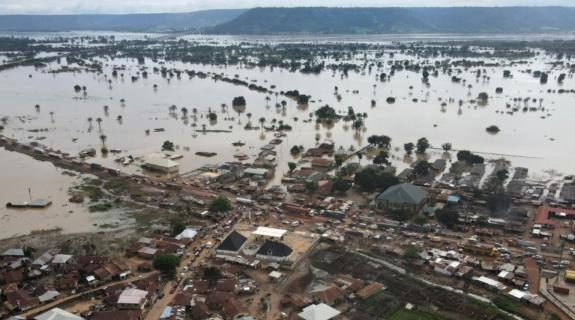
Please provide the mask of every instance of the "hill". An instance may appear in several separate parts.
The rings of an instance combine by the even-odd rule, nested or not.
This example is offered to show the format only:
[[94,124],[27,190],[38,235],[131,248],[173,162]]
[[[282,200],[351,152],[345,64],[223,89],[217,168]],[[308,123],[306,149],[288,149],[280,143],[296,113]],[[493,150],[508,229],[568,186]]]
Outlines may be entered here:
[[199,31],[231,20],[242,14],[246,10],[207,10],[187,13],[129,14],[99,14],[77,15],[0,15],[0,31],[67,31],[78,30],[111,31],[154,32],[181,31]]
[[300,8],[256,8],[248,10],[234,19],[216,26],[209,30],[210,33],[221,34],[366,34],[389,33],[517,33],[562,32],[575,30],[575,8],[571,7],[462,7],[440,8],[347,8],[304,7]]

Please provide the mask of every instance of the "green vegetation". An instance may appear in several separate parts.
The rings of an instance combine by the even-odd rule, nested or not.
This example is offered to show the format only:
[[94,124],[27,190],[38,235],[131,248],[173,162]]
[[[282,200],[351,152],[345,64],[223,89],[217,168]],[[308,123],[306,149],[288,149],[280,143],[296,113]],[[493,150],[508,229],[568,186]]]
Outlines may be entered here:
[[502,214],[508,210],[512,203],[512,199],[511,195],[507,192],[504,186],[505,181],[508,179],[509,173],[507,169],[502,169],[497,172],[488,180],[487,185],[487,195],[486,202],[487,206],[492,213],[496,215]]
[[379,153],[375,158],[374,156],[373,162],[374,164],[382,166],[383,165],[390,165],[390,163],[388,159],[389,157],[389,153],[386,151],[383,150],[379,152]]
[[489,95],[485,92],[480,92],[478,96],[478,100],[482,103],[487,103],[488,99],[489,99]]
[[232,106],[245,106],[246,104],[246,99],[242,96],[237,96],[239,97],[234,97],[232,101]]
[[171,224],[171,232],[172,236],[174,236],[178,235],[183,232],[186,228],[187,227],[186,225],[182,220],[176,219],[177,220],[173,220]]
[[495,126],[496,125],[492,125],[486,128],[486,130],[487,132],[492,134],[496,134],[501,131],[500,130],[499,127]]
[[305,188],[306,192],[311,193],[312,193],[318,190],[319,187],[317,182],[313,181],[306,181],[304,187],[305,185]]
[[391,173],[385,172],[382,168],[370,166],[358,171],[355,175],[354,180],[355,184],[365,191],[372,192],[378,189],[384,190],[391,186],[395,185],[399,183],[399,181],[396,176]]
[[472,153],[472,152],[466,150],[462,150],[457,153],[457,158],[459,161],[463,161],[470,165],[477,164],[483,164],[485,160],[483,157],[477,155]]
[[453,229],[457,224],[458,219],[459,215],[457,211],[451,208],[447,207],[444,208],[436,212],[436,219],[446,227],[450,229]]
[[166,140],[162,145],[162,151],[175,151],[175,146],[173,142]]
[[210,212],[226,212],[231,210],[232,206],[231,202],[228,198],[221,196],[217,196],[219,197],[214,198],[209,204],[208,208]]
[[103,187],[107,190],[115,192],[121,191],[126,189],[127,187],[127,182],[121,179],[113,179],[105,182]]
[[89,206],[89,208],[88,208],[90,212],[104,212],[109,210],[113,208],[113,205],[109,202],[102,202],[104,203],[100,203]]
[[158,270],[163,274],[167,276],[171,277],[175,276],[177,268],[180,263],[180,259],[178,256],[171,254],[166,254],[164,255],[160,255],[155,258],[153,262],[154,268]]
[[419,258],[419,249],[417,246],[413,245],[409,245],[404,248],[403,257],[406,261],[410,262],[410,263]]
[[207,267],[203,268],[203,278],[208,281],[211,285],[215,285],[217,282],[222,276],[220,270],[216,267],[209,266],[211,267]]
[[428,161],[424,160],[422,160],[417,163],[414,168],[413,173],[417,176],[421,177],[426,176],[431,172],[432,168]]
[[340,117],[337,113],[334,108],[333,108],[328,105],[326,105],[321,107],[315,111],[315,114],[318,119],[323,121],[330,120],[335,120],[340,118]]
[[410,142],[411,143],[408,143],[404,144],[404,149],[407,155],[411,155],[414,149],[415,149],[415,145],[414,144]]
[[334,161],[336,165],[338,168],[342,166],[342,165],[345,161],[347,159],[347,155],[345,154],[338,153],[334,155]]
[[350,189],[351,188],[351,184],[342,178],[338,176],[333,182],[332,185],[332,192],[335,192],[344,193]]
[[292,156],[297,156],[303,152],[303,146],[299,146],[295,145],[290,149],[290,152]]
[[379,147],[380,148],[390,148],[391,146],[391,138],[387,136],[383,135],[373,135],[367,138],[367,140],[370,145]]
[[418,154],[422,154],[426,152],[426,151],[430,146],[429,142],[428,142],[427,138],[423,137],[419,139],[416,144],[416,151]]
[[501,309],[511,313],[515,313],[520,307],[520,305],[514,301],[513,301],[508,298],[501,296],[497,296],[497,297],[493,299],[493,303],[498,307]]

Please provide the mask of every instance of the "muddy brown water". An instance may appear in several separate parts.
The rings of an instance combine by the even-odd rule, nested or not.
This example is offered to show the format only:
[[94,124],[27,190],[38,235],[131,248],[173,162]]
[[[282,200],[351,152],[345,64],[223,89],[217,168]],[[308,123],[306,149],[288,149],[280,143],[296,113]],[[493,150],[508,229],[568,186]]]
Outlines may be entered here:
[[[275,184],[288,169],[287,163],[294,160],[288,152],[292,145],[303,145],[306,149],[316,145],[315,138],[334,140],[337,147],[358,149],[366,144],[367,137],[373,134],[384,134],[392,137],[394,164],[400,168],[407,166],[403,161],[403,144],[426,136],[434,147],[450,141],[454,148],[509,155],[513,165],[529,167],[531,176],[542,177],[552,170],[567,174],[575,172],[572,162],[575,140],[571,139],[572,123],[575,118],[575,95],[547,93],[548,89],[575,88],[575,80],[569,76],[561,86],[554,79],[565,70],[549,66],[550,57],[541,54],[522,65],[485,68],[490,81],[477,80],[470,70],[458,74],[474,87],[469,91],[467,84],[453,83],[450,75],[441,74],[427,87],[422,84],[419,74],[407,71],[399,72],[388,82],[375,81],[377,72],[350,72],[348,78],[326,70],[318,75],[295,73],[280,69],[198,65],[169,62],[161,64],[146,60],[149,77],[133,82],[129,79],[142,67],[132,60],[99,58],[106,64],[102,75],[87,72],[51,74],[46,71],[58,69],[60,65],[53,63],[46,68],[22,67],[0,72],[0,116],[9,117],[3,134],[27,143],[35,141],[73,155],[86,148],[101,149],[100,135],[105,134],[107,148],[121,150],[120,154],[98,155],[90,161],[132,173],[142,173],[138,165],[123,166],[113,160],[130,155],[140,157],[159,150],[165,140],[173,141],[184,158],[179,160],[181,173],[206,165],[234,160],[233,155],[239,152],[249,155],[248,162],[252,161],[264,145],[274,138],[273,133],[259,130],[244,130],[246,122],[259,127],[258,119],[264,117],[268,127],[274,118],[294,127],[282,144],[276,147],[278,163]],[[0,201],[27,200],[27,186],[33,185],[33,192],[39,197],[56,199],[54,205],[44,212],[8,212],[3,207],[0,237],[24,233],[32,230],[60,226],[80,231],[93,230],[93,215],[79,214],[82,210],[71,205],[65,206],[66,190],[75,178],[63,176],[50,165],[2,150],[0,160],[2,181],[11,181],[2,185]],[[223,74],[265,86],[276,85],[278,90],[297,89],[312,96],[313,102],[303,107],[286,98],[287,105],[285,109],[275,107],[276,97],[272,96],[269,104],[265,101],[266,95],[243,87],[207,79],[188,79],[187,75],[170,81],[152,72],[152,68],[161,66]],[[325,103],[344,113],[352,105],[357,113],[368,113],[364,129],[354,131],[349,123],[341,121],[329,126],[303,122],[310,114]],[[548,111],[505,113],[512,97],[544,98],[542,104]],[[457,101],[475,98],[483,90],[492,96],[486,106],[466,103],[459,109]],[[230,106],[234,96],[245,96],[247,103],[245,112],[239,115]],[[548,84],[543,85],[529,74],[522,71],[528,69],[550,72]],[[112,67],[125,65],[124,77],[111,77]],[[502,131],[495,135],[488,134],[484,129],[496,124]],[[215,123],[206,119],[208,110],[216,111],[218,119]],[[75,84],[88,87],[86,96],[73,90]],[[208,158],[195,155],[197,151],[216,152],[216,156]],[[208,130],[231,130],[222,133],[201,132],[204,124]],[[503,69],[510,69],[514,78],[503,78]],[[189,110],[188,119],[182,119],[181,106]],[[441,151],[429,151],[431,159],[442,156]],[[386,104],[386,98],[392,96],[398,98],[395,104]],[[242,147],[233,147],[231,143],[240,140],[247,144]],[[334,86],[340,87],[341,101],[334,94]],[[441,103],[450,97],[455,101],[442,108]],[[414,58],[397,53],[394,60]],[[168,112],[171,105],[179,107],[175,114]],[[497,87],[504,88],[503,94],[494,94]],[[192,119],[194,107],[198,110],[197,120]],[[229,106],[225,113],[220,106],[224,103]],[[154,128],[165,128],[164,132],[154,132]],[[34,110],[35,104],[41,105],[39,113]],[[376,99],[376,107],[371,107],[371,99]],[[361,57],[354,57],[351,61],[357,63]],[[104,105],[109,106],[108,115],[104,111]],[[87,118],[93,118],[91,129]],[[502,62],[499,58],[485,61]],[[54,219],[42,219],[53,214]],[[36,129],[46,130],[41,132],[30,132]],[[96,118],[102,119],[100,128]]]

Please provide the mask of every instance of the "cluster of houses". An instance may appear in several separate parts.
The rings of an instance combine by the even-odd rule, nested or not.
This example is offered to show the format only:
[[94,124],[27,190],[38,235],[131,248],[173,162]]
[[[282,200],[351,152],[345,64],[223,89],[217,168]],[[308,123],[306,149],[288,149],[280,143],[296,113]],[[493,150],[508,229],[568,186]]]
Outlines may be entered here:
[[253,320],[249,312],[240,299],[251,296],[259,290],[255,281],[242,275],[241,267],[234,265],[224,265],[218,270],[221,270],[221,275],[219,279],[205,279],[200,277],[188,281],[172,300],[164,310],[160,319],[165,320],[178,320],[185,319],[202,320],[211,319],[234,320]]
[[107,283],[113,280],[120,280],[128,277],[131,273],[130,267],[121,261],[101,256],[78,256],[61,253],[56,249],[47,251],[36,257],[30,248],[16,248],[7,250],[1,254],[0,269],[0,298],[2,302],[4,314],[22,312],[47,303],[75,294],[89,291],[96,286]]
[[309,320],[318,319],[328,320],[331,319],[337,319],[341,313],[337,308],[347,303],[354,303],[359,301],[368,299],[384,291],[386,288],[383,284],[376,282],[366,282],[347,274],[339,274],[334,276],[318,277],[310,286],[303,297],[291,297],[288,292],[284,298],[284,303],[288,303],[298,310],[297,319]]
[[130,257],[137,256],[141,258],[151,260],[160,255],[171,254],[179,256],[183,255],[187,246],[192,242],[193,242],[198,233],[195,229],[187,228],[174,237],[156,236],[152,238],[146,237],[142,237],[130,244],[126,250],[126,256]]

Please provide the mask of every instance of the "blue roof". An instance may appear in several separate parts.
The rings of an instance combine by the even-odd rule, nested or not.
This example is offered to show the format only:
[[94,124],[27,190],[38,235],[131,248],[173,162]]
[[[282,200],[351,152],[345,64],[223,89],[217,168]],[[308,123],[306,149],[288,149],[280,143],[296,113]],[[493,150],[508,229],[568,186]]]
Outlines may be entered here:
[[163,311],[160,317],[160,319],[164,319],[170,317],[172,314],[172,307],[170,306],[166,306]]
[[456,203],[460,201],[461,199],[461,197],[457,195],[450,195],[449,197],[448,195],[447,201],[452,203]]

